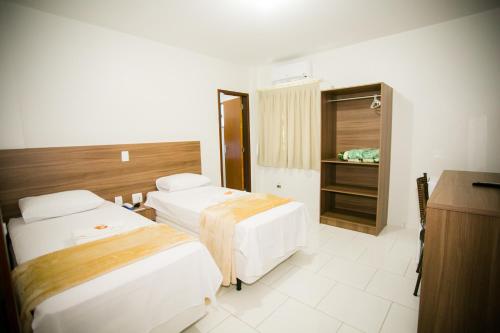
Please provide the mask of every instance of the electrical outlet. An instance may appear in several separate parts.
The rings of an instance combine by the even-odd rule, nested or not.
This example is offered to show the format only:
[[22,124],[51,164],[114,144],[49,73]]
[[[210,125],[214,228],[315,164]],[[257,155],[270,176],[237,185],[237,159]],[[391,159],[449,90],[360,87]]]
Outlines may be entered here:
[[142,193],[135,193],[133,194],[132,195],[132,202],[133,204],[140,203],[143,201]]
[[126,162],[129,161],[129,152],[127,151],[122,151],[121,154],[121,160],[122,162]]
[[120,207],[123,203],[123,200],[122,196],[116,196],[114,199],[115,204],[120,205]]

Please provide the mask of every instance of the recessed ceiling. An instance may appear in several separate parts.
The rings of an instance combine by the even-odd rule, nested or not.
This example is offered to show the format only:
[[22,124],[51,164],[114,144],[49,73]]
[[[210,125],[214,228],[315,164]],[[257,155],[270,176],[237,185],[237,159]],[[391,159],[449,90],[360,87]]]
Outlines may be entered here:
[[14,2],[40,10],[157,41],[173,46],[187,49],[233,62],[251,65],[262,64],[288,59],[331,48],[343,46],[437,23],[498,7],[499,0],[301,0],[112,0],[19,0]]

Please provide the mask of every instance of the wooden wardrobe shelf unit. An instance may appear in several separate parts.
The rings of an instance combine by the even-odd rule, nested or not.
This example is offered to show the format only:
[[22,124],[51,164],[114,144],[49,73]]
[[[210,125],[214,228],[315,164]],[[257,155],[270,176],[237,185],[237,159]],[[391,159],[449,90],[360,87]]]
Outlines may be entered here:
[[[321,223],[376,235],[380,232],[387,223],[387,216],[389,185],[391,140],[392,104],[392,88],[384,83],[378,83],[367,85],[322,91],[321,132],[321,156],[320,219]],[[339,152],[359,148],[380,148],[380,163],[362,163],[343,161],[336,158]],[[374,109],[370,108],[375,94],[381,102],[381,107]]]

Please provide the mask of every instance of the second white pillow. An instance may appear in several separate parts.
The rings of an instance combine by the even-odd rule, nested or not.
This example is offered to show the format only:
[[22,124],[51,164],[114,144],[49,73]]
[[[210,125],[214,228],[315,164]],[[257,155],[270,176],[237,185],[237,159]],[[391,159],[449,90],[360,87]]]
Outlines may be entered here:
[[163,177],[156,179],[156,185],[158,190],[171,192],[193,188],[208,185],[211,183],[210,179],[207,177],[202,175],[190,173],[183,173]]

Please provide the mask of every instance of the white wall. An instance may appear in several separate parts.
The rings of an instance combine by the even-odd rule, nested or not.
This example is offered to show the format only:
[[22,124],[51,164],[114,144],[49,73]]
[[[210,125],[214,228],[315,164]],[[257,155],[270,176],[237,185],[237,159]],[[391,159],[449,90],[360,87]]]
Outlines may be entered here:
[[[140,38],[0,1],[0,148],[12,148],[192,140],[201,140],[203,172],[216,183],[220,182],[217,116],[217,88],[246,92],[271,85],[270,66],[250,69]],[[305,58],[312,61],[314,76],[336,87],[383,81],[394,87],[394,104],[389,223],[417,226],[417,199],[414,183],[416,177],[426,170],[435,181],[443,169],[462,169],[500,172],[500,157],[497,146],[500,142],[500,112],[497,94],[500,83],[500,48],[498,40],[500,9],[424,28],[312,55]],[[313,171],[287,170],[260,167],[256,165],[258,132],[255,96],[253,92],[250,97],[251,106],[252,176],[254,191],[272,192],[293,197],[306,203],[313,218],[317,221],[319,213],[319,174]],[[281,191],[276,188],[278,181],[282,186]]]
[[[303,57],[312,62],[314,77],[324,79],[327,85],[340,87],[384,81],[394,88],[390,197],[389,202],[389,223],[416,227],[418,218],[415,178],[425,171],[429,172],[431,179],[436,181],[443,169],[455,169],[500,172],[500,104],[498,98],[500,83],[500,45],[499,41],[500,21],[499,9],[395,35]],[[307,203],[312,214],[317,222],[319,211],[319,173],[311,171],[283,170],[256,166],[254,157],[254,191],[272,191],[292,196]],[[270,66],[256,69],[252,79],[253,89],[271,85]],[[253,143],[256,151],[258,126],[254,115],[253,130]],[[282,181],[283,189],[279,192],[274,185]]]
[[215,184],[220,183],[217,105],[217,88],[238,91],[248,91],[248,69],[212,58],[140,38],[0,1],[0,148],[14,148],[192,140],[201,140],[203,173],[210,177]]

